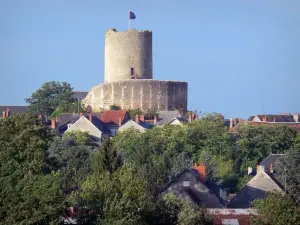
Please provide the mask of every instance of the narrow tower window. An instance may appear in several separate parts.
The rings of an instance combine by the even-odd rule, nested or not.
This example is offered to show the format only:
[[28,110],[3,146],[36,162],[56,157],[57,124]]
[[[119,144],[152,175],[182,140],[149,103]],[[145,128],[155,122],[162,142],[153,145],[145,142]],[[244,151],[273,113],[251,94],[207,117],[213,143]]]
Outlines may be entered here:
[[131,78],[134,79],[135,79],[134,76],[134,68],[131,68]]

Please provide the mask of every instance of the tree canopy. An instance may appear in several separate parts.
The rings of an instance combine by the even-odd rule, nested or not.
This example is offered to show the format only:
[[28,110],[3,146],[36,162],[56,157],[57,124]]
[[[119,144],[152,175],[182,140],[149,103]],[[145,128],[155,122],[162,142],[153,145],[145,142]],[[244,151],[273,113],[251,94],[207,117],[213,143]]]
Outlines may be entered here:
[[44,114],[45,116],[49,116],[59,107],[60,110],[64,112],[69,110],[71,104],[76,101],[73,97],[72,87],[69,83],[65,82],[50,81],[43,84],[41,88],[40,88],[35,92],[30,97],[26,99],[26,102],[29,103],[29,110],[34,113],[39,114]]

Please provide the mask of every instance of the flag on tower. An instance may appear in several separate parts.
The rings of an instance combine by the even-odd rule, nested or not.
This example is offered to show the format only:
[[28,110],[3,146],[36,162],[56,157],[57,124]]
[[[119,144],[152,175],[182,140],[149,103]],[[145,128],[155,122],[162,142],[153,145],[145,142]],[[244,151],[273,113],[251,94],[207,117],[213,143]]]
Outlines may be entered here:
[[129,19],[133,19],[132,20],[136,18],[135,14],[133,13],[135,12],[129,11]]

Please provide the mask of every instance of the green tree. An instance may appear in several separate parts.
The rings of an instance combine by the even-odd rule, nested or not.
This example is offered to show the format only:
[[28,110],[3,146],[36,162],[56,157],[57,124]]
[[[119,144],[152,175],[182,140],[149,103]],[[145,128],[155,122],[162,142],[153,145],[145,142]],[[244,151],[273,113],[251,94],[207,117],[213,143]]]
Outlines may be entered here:
[[93,145],[92,142],[93,142],[89,133],[88,132],[76,131],[71,131],[69,132],[65,132],[63,138],[66,139],[70,139],[76,142],[76,144],[81,145],[91,146]]
[[284,153],[291,148],[295,140],[296,132],[292,130],[286,126],[282,126],[254,125],[245,125],[240,128],[239,134],[239,141],[237,142],[238,154],[238,162],[241,166],[241,171],[246,172],[248,166],[254,167],[271,153]]
[[120,110],[122,108],[120,106],[116,105],[110,105],[110,110]]
[[56,110],[58,106],[60,106],[62,110],[71,103],[75,102],[74,97],[73,99],[73,94],[71,85],[65,82],[50,81],[52,82],[47,82],[42,85],[42,87],[32,94],[31,97],[26,99],[26,102],[29,103],[29,110],[34,113],[37,114],[44,114],[45,116],[49,116]]
[[268,197],[264,199],[259,199],[254,201],[254,206],[258,211],[258,216],[253,217],[252,225],[289,225],[300,224],[300,209],[298,205],[296,205],[294,201],[290,198],[279,193],[273,193],[268,195]]
[[300,152],[296,151],[289,151],[279,162],[275,167],[278,178],[281,182],[284,186],[286,180],[286,189],[289,196],[296,201],[300,201]]
[[0,212],[1,224],[58,224],[59,219],[63,212],[63,205],[64,199],[60,187],[60,174],[51,172],[50,166],[46,159],[47,154],[46,151],[52,138],[50,131],[36,115],[27,114],[17,115],[0,120],[0,165],[1,169],[0,178]]

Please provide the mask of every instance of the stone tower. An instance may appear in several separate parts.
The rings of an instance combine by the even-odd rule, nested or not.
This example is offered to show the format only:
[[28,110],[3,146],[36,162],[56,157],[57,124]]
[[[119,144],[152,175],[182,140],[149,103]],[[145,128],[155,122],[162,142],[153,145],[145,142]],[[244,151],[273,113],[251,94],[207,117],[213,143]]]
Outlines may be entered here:
[[106,32],[105,49],[105,82],[109,82],[125,80],[134,79],[153,79],[152,70],[152,31],[138,31],[135,29],[131,29],[128,31],[116,31],[116,29],[111,29]]
[[183,111],[187,110],[187,96],[188,86],[187,82],[177,81],[173,81],[153,80],[152,55],[152,31],[138,31],[134,28],[127,31],[118,31],[115,29],[111,29],[106,32],[105,49],[105,68],[104,83],[98,85],[93,87],[82,103],[87,107],[94,111],[108,110],[111,105],[116,105],[124,109],[139,109],[143,111],[150,109],[154,109],[159,111],[166,110],[179,110]]

